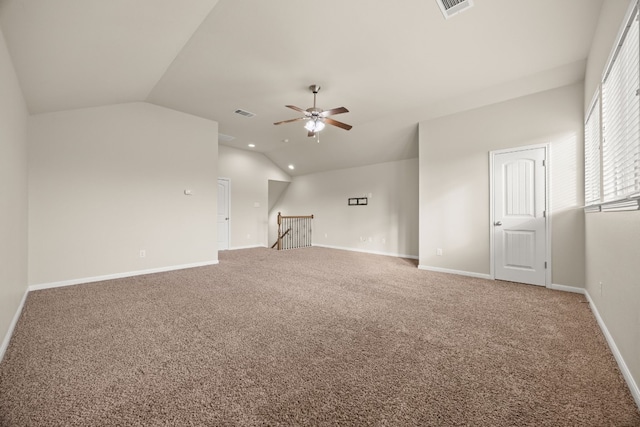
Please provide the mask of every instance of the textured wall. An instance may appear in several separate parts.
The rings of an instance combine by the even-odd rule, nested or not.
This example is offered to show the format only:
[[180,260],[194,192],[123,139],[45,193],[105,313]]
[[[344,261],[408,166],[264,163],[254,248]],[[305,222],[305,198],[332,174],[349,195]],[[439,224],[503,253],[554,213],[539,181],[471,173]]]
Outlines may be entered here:
[[[217,123],[146,103],[132,103],[31,116],[29,123],[29,284],[38,284],[185,265],[217,261]],[[191,189],[194,195],[184,196],[184,189]],[[140,250],[146,250],[146,258],[139,257]]]
[[[640,211],[631,212],[586,213],[586,288],[623,358],[633,378],[636,402],[640,405],[640,283],[640,223]],[[605,1],[587,65],[587,83],[585,111],[592,98],[622,24],[630,1]]]
[[219,145],[219,177],[230,178],[230,249],[237,248],[268,245],[268,238],[269,180],[290,181],[291,177],[284,172],[266,157],[259,153],[255,153]]
[[0,32],[0,153],[0,342],[5,337],[27,287],[27,132],[27,123],[28,115],[24,99],[1,30]]
[[[314,215],[313,244],[394,255],[418,256],[418,158],[360,167],[338,170],[295,177],[284,193],[281,200],[272,211],[270,226],[275,226],[276,222],[275,216],[279,210],[285,215]],[[367,206],[347,206],[348,198],[370,196]]]
[[[489,151],[550,142],[550,172],[552,237],[552,284],[580,287],[584,286],[583,152],[583,85],[579,83],[420,123],[420,265],[481,274],[490,274],[490,238]],[[443,256],[436,256],[436,248],[443,248]]]

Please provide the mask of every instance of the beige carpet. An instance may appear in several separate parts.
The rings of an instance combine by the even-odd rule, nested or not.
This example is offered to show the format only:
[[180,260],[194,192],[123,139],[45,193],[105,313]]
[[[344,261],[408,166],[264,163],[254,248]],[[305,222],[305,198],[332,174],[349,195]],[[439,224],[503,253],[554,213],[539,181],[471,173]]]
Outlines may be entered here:
[[309,248],[283,252],[265,249],[220,252],[220,265],[30,293],[0,370],[0,426],[275,426],[279,425],[470,426],[640,426],[640,415],[583,296],[528,286],[419,271],[413,261],[319,248]]

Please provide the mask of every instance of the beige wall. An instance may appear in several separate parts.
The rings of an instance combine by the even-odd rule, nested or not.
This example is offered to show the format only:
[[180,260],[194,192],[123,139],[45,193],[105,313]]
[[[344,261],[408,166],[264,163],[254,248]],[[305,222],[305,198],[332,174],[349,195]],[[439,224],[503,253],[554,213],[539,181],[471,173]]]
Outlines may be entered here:
[[27,109],[1,30],[0,32],[0,238],[0,344],[0,359],[8,341],[2,341],[8,334],[12,321],[19,307],[21,300],[27,289],[27,156]]
[[219,177],[230,178],[230,249],[261,246],[266,248],[268,241],[269,180],[290,181],[292,178],[262,154],[219,145]]
[[589,106],[601,80],[604,69],[611,55],[612,48],[619,34],[622,22],[631,2],[636,0],[604,0],[599,18],[598,24],[590,50],[586,67],[585,78],[585,111]]
[[[632,378],[636,401],[640,405],[640,231],[640,210],[631,212],[618,212],[586,213],[586,289],[622,356]],[[601,76],[626,12],[629,2],[618,0],[607,0],[603,5],[602,13],[587,65],[587,76],[593,77],[586,90],[586,102],[590,101]]]
[[[29,284],[41,284],[217,261],[217,123],[146,103],[131,103],[30,116],[29,126]],[[184,189],[191,189],[194,195],[184,196]],[[146,250],[146,258],[139,257],[139,250]]]
[[268,237],[269,247],[273,246],[277,242],[278,234],[278,229],[276,225],[277,221],[277,212],[275,209],[278,205],[291,182],[271,180],[269,182],[269,216]]
[[640,211],[625,212],[586,213],[586,222],[587,290],[635,380],[636,385],[640,384],[640,233]]
[[[489,151],[550,142],[552,246],[552,284],[579,287],[584,287],[584,216],[582,211],[583,199],[583,85],[580,83],[420,123],[420,266],[430,267],[482,275],[490,275],[490,262]],[[443,248],[443,256],[436,256],[436,248]]]
[[[277,211],[281,211],[285,215],[305,215],[314,214],[313,244],[392,255],[418,256],[418,159],[405,160],[294,177],[293,182],[287,187],[280,202],[273,208],[270,223],[275,228]],[[371,194],[368,206],[347,206],[348,197],[364,197]]]

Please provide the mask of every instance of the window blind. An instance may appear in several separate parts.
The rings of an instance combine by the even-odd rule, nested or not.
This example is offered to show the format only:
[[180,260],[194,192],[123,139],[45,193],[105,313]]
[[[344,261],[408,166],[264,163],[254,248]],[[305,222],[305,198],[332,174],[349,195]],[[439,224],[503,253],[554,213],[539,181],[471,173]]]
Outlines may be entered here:
[[600,182],[601,174],[600,149],[601,139],[600,100],[598,96],[595,101],[589,114],[585,124],[585,205],[587,206],[601,202]]
[[620,44],[602,84],[602,131],[603,135],[602,148],[602,202],[608,202],[623,199],[640,193],[640,104],[638,91],[640,87],[639,72],[640,65],[639,58],[640,47],[639,39],[640,38],[637,9],[626,29]]

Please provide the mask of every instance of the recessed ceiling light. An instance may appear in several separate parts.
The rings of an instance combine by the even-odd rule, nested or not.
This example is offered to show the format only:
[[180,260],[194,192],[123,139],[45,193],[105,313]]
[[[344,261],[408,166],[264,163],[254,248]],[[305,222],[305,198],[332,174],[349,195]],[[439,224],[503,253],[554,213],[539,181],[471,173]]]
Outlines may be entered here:
[[291,170],[294,170],[295,169],[294,165],[290,164],[289,166],[288,164],[288,168]]
[[252,143],[251,143],[247,145],[249,146],[247,147],[254,148],[255,148],[256,145]]

